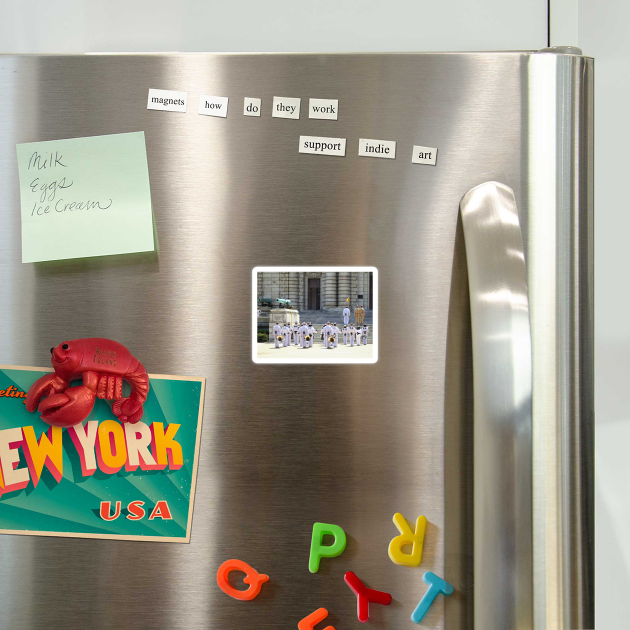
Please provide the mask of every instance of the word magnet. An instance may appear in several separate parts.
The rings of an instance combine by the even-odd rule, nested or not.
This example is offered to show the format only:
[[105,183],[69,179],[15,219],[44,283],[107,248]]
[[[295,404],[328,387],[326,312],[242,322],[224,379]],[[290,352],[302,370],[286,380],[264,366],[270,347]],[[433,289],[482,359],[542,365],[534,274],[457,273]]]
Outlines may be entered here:
[[338,99],[321,99],[309,98],[309,118],[314,119],[324,119],[337,120],[338,114]]
[[420,164],[435,165],[437,157],[437,148],[420,146],[414,145],[412,155],[412,163],[416,164]]
[[149,89],[147,105],[147,109],[177,112],[186,112],[188,93],[186,92],[158,89]]
[[300,109],[301,99],[299,98],[282,97],[274,96],[272,106],[272,117],[277,118],[300,119]]
[[[397,512],[392,519],[394,523],[400,532],[400,535],[394,538],[390,543],[388,550],[389,557],[395,564],[413,567],[419,566],[422,558],[423,544],[427,521],[426,516],[419,516],[416,523],[415,534],[411,529],[403,515]],[[410,554],[404,553],[402,548],[406,545],[412,545],[412,550]]]
[[359,139],[358,155],[362,157],[370,157],[391,159],[395,159],[396,153],[396,141],[391,141],[371,139]]
[[[344,530],[340,527],[334,524],[314,523],[313,528],[309,562],[309,571],[314,574],[319,570],[319,566],[321,558],[329,558],[336,557],[342,554],[346,546],[346,536]],[[333,545],[323,546],[323,538],[326,534],[334,537]]]
[[261,98],[245,97],[244,100],[243,111],[243,115],[248,116],[261,117]]
[[[232,559],[224,562],[219,568],[217,574],[217,583],[223,592],[235,599],[243,601],[250,601],[257,597],[261,590],[263,583],[269,581],[269,576],[264,574],[260,574],[253,568],[245,562],[236,559]],[[245,573],[244,583],[251,586],[246,590],[238,590],[231,586],[228,575],[232,571],[239,571]]]
[[228,97],[205,95],[200,95],[198,114],[217,117],[227,117],[228,111]]
[[366,622],[369,620],[369,602],[385,605],[389,605],[392,600],[392,596],[388,593],[367,588],[353,572],[348,572],[343,576],[346,583],[357,597],[357,613],[359,621]]

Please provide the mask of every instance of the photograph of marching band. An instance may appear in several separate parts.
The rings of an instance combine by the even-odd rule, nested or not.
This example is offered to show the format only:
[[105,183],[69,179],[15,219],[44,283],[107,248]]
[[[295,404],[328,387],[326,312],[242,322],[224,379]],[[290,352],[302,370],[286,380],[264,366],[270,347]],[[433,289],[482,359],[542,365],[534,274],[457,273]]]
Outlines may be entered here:
[[375,363],[378,357],[378,309],[378,271],[373,267],[255,267],[252,276],[253,324],[252,329],[252,358],[255,363]]

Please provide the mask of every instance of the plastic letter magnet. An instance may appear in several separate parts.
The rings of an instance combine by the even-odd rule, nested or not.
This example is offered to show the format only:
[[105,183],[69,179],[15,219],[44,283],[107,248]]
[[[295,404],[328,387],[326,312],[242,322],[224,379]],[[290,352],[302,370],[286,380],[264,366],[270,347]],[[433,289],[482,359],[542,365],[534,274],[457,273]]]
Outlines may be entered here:
[[[328,616],[328,611],[324,608],[320,608],[303,619],[298,623],[298,630],[314,630],[314,626],[323,620]],[[334,626],[328,626],[323,630],[335,630]]]
[[[401,533],[391,541],[388,550],[389,557],[395,564],[416,567],[421,563],[424,537],[426,528],[427,520],[425,516],[419,516],[416,523],[415,534],[410,528],[402,514],[396,513],[393,518],[393,522]],[[408,554],[401,551],[405,545],[412,545],[412,552]]]
[[[224,562],[219,568],[217,574],[217,582],[222,591],[234,599],[245,601],[250,601],[257,597],[260,592],[263,583],[268,581],[269,577],[264,574],[260,574],[248,564],[235,558]],[[231,586],[229,582],[228,576],[231,571],[240,571],[245,573],[244,583],[251,586],[246,590],[238,590]]]
[[[314,574],[318,571],[321,558],[325,557],[329,558],[336,557],[342,554],[346,546],[346,536],[344,530],[337,525],[320,523],[314,523],[313,527],[311,547],[309,561],[309,571]],[[335,538],[333,544],[325,547],[322,543],[324,535],[331,535]]]
[[446,596],[450,596],[454,592],[454,588],[451,584],[440,578],[431,572],[426,572],[423,576],[423,581],[430,586],[411,616],[411,620],[415,623],[420,623],[438,594],[442,593]]
[[369,619],[369,602],[385,605],[389,605],[392,600],[392,596],[388,593],[367,588],[353,572],[347,572],[344,577],[346,583],[357,597],[357,613],[359,621],[365,624]]

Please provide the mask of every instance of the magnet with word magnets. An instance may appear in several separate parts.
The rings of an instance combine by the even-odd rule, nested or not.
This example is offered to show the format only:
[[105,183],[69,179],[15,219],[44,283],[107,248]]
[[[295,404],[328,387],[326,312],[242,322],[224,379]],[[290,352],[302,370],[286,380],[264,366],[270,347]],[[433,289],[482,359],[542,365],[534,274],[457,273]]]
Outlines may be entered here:
[[[416,523],[415,534],[411,529],[402,514],[396,513],[393,518],[393,522],[401,533],[391,541],[388,550],[389,557],[395,564],[407,566],[416,567],[421,563],[424,537],[426,528],[427,520],[425,516],[419,516]],[[402,548],[406,545],[412,545],[412,550],[410,554],[404,553]]]
[[429,608],[439,593],[449,597],[454,592],[454,588],[451,584],[440,578],[431,572],[426,572],[423,576],[423,581],[430,586],[411,616],[411,620],[415,623],[420,623],[426,614]]
[[[222,591],[235,599],[246,601],[250,601],[257,597],[261,590],[263,583],[268,581],[269,577],[264,574],[260,574],[253,568],[245,562],[236,559],[232,559],[224,562],[219,568],[217,574],[217,582]],[[229,582],[228,576],[231,571],[239,571],[245,573],[246,577],[242,581],[251,586],[246,590],[239,590],[233,587]]]
[[[303,619],[298,623],[298,630],[314,630],[314,626],[328,617],[328,611],[324,608],[320,608],[309,615]],[[335,630],[334,626],[328,626],[322,630]]]
[[[41,377],[29,389],[26,399],[26,408],[31,413],[37,408],[43,421],[53,426],[70,427],[82,423],[91,412],[97,397],[113,401],[112,410],[121,422],[137,423],[143,416],[143,406],[149,391],[149,378],[141,362],[122,344],[103,338],[83,338],[64,342],[50,349],[51,361],[54,372]],[[123,379],[131,385],[130,397],[122,397]],[[82,377],[82,385],[70,387],[71,380]]]
[[369,602],[385,605],[389,605],[392,600],[392,596],[388,593],[367,588],[353,572],[347,572],[344,576],[344,580],[357,597],[357,613],[359,621],[366,622],[369,620]]
[[[344,530],[340,527],[334,524],[314,523],[313,528],[309,562],[309,572],[316,573],[319,569],[320,560],[324,557],[329,558],[336,557],[342,554],[346,546],[346,536]],[[334,541],[332,545],[323,545],[323,539],[325,535],[330,535],[334,537]]]

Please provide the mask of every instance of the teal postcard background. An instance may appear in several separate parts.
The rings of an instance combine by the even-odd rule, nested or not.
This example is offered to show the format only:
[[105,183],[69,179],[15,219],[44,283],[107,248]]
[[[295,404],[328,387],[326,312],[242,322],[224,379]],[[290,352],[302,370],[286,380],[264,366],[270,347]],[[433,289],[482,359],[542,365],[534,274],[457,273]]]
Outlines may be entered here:
[[[77,451],[67,431],[63,430],[63,476],[59,484],[45,466],[37,488],[30,481],[26,488],[0,495],[0,530],[17,530],[24,532],[83,534],[92,537],[133,536],[180,539],[186,541],[189,512],[192,508],[197,434],[201,430],[202,380],[178,380],[166,378],[150,378],[150,389],[141,421],[150,426],[153,422],[172,423],[181,424],[174,439],[181,445],[184,465],[178,471],[164,470],[127,472],[124,468],[112,476],[97,469],[93,476],[83,477]],[[33,426],[37,440],[50,426],[41,420],[38,412],[28,413],[22,398],[0,397],[0,430],[16,427]],[[0,370],[0,391],[12,385],[25,393],[40,376],[48,372],[12,368]],[[118,500],[122,502],[122,513],[118,519],[111,521],[102,520],[99,515],[100,501],[112,501],[112,513]],[[115,419],[109,404],[98,398],[88,420],[102,421]],[[146,516],[142,520],[134,521],[125,518],[127,505],[134,500],[145,501]],[[173,520],[148,519],[151,510],[158,500],[167,500]],[[19,468],[28,466],[21,447]]]

